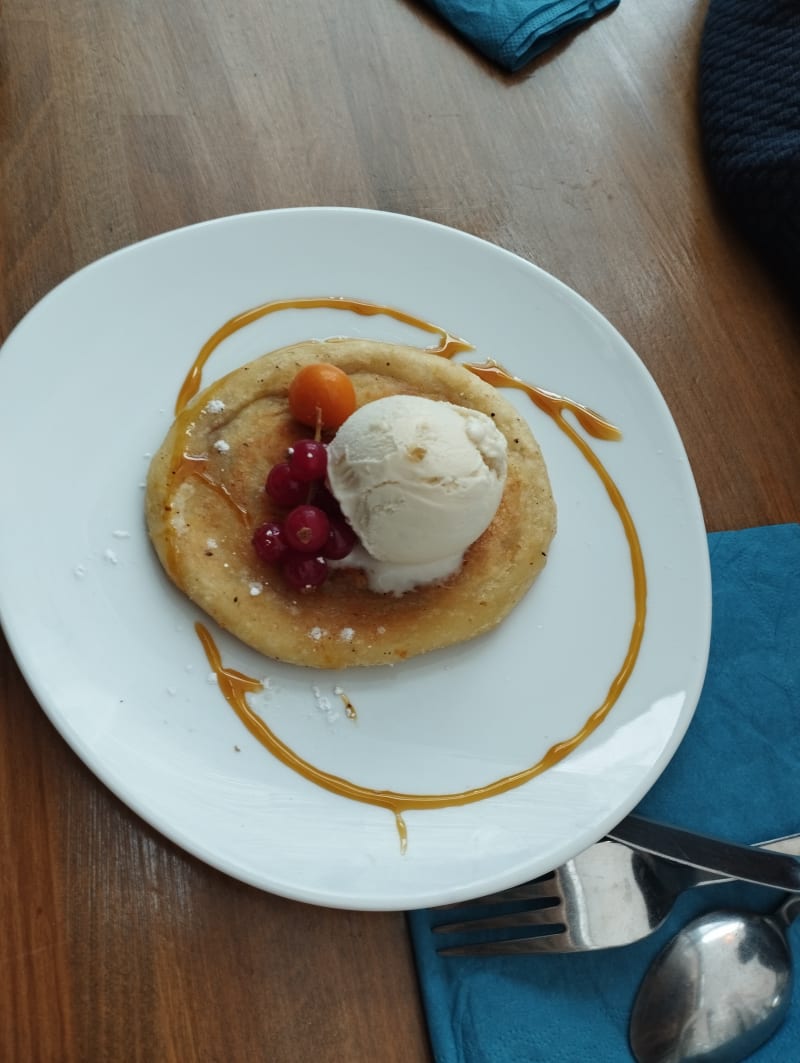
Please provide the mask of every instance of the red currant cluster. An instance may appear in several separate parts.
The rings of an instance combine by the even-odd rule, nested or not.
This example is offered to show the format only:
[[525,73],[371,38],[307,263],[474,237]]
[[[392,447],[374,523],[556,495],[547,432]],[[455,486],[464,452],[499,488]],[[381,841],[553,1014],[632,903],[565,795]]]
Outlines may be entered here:
[[320,586],[328,576],[328,560],[341,560],[350,553],[356,543],[356,535],[345,519],[335,498],[324,484],[327,468],[327,448],[323,442],[305,439],[297,442],[288,450],[287,460],[272,467],[266,481],[265,490],[274,503],[289,510],[282,522],[267,521],[256,528],[252,538],[253,547],[261,560],[273,566],[280,567],[288,584],[300,591]]

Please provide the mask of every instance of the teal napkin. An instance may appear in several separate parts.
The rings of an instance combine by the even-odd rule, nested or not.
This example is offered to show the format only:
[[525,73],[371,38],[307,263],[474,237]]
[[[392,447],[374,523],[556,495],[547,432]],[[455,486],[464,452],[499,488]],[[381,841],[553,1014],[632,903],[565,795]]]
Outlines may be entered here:
[[[748,843],[800,831],[800,525],[793,524],[711,534],[708,538],[712,572],[713,610],[711,653],[703,692],[689,732],[665,772],[639,805],[641,814]],[[736,883],[706,887],[683,894],[662,930],[633,946],[585,954],[490,958],[440,958],[435,948],[466,939],[431,934],[431,924],[453,920],[458,912],[417,911],[408,916],[436,1063],[629,1063],[632,1058],[627,1042],[628,1019],[636,990],[651,960],[684,924],[700,912],[740,903],[765,912],[778,902],[778,894],[761,888]],[[800,1058],[800,983],[798,979],[789,1018],[776,1036],[751,1057],[754,1063],[782,1063]],[[800,960],[800,920],[791,929],[795,956]]]
[[605,10],[617,6],[620,0],[427,0],[428,5],[449,23],[481,53],[508,71],[517,71],[572,29],[589,21]]

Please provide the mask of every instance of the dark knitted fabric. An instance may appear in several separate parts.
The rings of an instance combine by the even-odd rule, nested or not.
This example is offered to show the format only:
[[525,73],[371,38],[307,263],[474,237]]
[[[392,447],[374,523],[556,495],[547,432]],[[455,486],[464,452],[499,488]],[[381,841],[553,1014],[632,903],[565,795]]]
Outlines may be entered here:
[[800,0],[711,0],[701,41],[699,92],[701,133],[710,177],[736,226],[794,294],[800,293]]

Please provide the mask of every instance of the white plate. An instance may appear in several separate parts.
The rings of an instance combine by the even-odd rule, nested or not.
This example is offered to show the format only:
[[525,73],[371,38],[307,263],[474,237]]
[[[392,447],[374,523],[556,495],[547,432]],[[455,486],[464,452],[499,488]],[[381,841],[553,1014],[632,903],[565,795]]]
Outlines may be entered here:
[[[0,355],[6,505],[0,529],[0,614],[13,651],[39,703],[78,755],[128,805],[183,848],[239,879],[276,893],[319,904],[366,909],[412,908],[467,898],[544,873],[603,835],[652,785],[677,747],[694,711],[706,667],[710,622],[710,584],[706,539],[696,489],[678,433],[657,388],[636,355],[605,319],[575,293],[526,261],[464,233],[408,217],[349,209],[323,208],[266,212],[211,221],[145,241],[97,261],[56,288],[17,326]],[[150,548],[143,523],[143,485],[149,458],[166,433],[179,386],[203,342],[232,316],[269,299],[337,294],[392,305],[439,324],[475,344],[477,358],[495,357],[527,381],[590,405],[623,429],[622,442],[590,442],[627,500],[641,540],[648,582],[646,632],[633,674],[605,723],[571,755],[521,788],[466,806],[406,813],[408,848],[402,854],[392,813],[331,794],[293,773],[250,737],[214,685],[193,625],[201,613],[167,582]],[[566,436],[520,392],[505,392],[529,420],[544,449],[559,509],[559,530],[544,574],[508,620],[486,637],[391,668],[320,673],[266,661],[211,625],[226,664],[271,682],[270,692],[253,700],[267,722],[295,751],[315,765],[369,787],[417,793],[450,792],[480,786],[534,763],[553,742],[573,734],[602,699],[625,654],[633,616],[631,561],[620,521],[596,475]],[[431,338],[387,318],[315,309],[273,315],[236,333],[211,357],[204,383],[271,348],[309,337],[347,334],[430,344]],[[340,683],[358,710],[357,722],[323,709]]]

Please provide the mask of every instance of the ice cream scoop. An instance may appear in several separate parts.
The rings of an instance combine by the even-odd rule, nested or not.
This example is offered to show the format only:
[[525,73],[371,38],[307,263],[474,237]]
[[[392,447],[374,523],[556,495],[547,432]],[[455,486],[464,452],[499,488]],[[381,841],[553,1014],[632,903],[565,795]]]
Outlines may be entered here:
[[368,554],[379,562],[418,566],[442,562],[443,570],[456,568],[465,550],[486,531],[500,504],[506,477],[507,442],[490,417],[480,412],[420,396],[393,395],[366,404],[355,411],[341,427],[328,447],[328,478],[330,487]]

